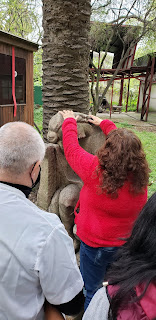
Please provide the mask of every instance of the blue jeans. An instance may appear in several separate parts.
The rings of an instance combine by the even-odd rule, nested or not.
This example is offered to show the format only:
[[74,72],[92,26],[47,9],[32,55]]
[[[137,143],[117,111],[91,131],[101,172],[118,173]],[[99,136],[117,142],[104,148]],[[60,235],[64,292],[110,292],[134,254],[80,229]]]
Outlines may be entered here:
[[81,241],[80,252],[80,269],[84,282],[84,283],[86,294],[85,304],[84,309],[86,310],[93,296],[100,287],[102,287],[102,283],[104,280],[107,269],[111,263],[115,260],[114,256],[118,248],[119,247],[102,247],[94,248],[87,245]]

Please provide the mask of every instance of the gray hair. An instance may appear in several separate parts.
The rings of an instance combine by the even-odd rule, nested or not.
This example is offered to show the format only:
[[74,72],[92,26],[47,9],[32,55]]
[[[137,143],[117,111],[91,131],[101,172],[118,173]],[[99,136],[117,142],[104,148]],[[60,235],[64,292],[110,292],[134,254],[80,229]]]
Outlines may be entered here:
[[0,169],[8,170],[10,172],[14,174],[21,174],[25,172],[33,164],[38,161],[42,161],[44,157],[45,153],[45,146],[43,141],[41,137],[37,131],[30,125],[26,123],[22,122],[11,122],[4,125],[0,128]]

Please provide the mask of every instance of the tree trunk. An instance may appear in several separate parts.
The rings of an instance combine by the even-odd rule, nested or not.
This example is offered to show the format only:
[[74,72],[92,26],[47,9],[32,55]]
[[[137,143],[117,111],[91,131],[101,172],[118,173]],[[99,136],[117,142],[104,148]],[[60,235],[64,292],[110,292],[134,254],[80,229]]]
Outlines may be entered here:
[[89,61],[89,40],[90,18],[91,9],[90,0],[43,0],[43,27],[44,31],[43,44],[43,134],[46,139],[48,124],[51,117],[60,110],[65,109],[71,109],[79,112],[88,113],[89,103],[89,87],[88,83]]

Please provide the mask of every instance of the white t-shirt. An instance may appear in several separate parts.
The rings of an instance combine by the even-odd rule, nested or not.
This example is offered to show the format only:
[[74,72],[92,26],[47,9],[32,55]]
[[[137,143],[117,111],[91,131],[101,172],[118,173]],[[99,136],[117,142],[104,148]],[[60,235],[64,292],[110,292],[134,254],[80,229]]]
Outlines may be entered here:
[[44,320],[43,305],[45,298],[52,304],[57,305],[71,301],[82,289],[83,285],[83,281],[77,265],[72,240],[68,235],[58,216],[41,210],[34,204],[26,198],[23,192],[13,187],[0,183],[0,320]]
[[88,307],[85,312],[82,320],[108,320],[109,303],[106,292],[106,288],[104,287],[100,288],[93,297]]

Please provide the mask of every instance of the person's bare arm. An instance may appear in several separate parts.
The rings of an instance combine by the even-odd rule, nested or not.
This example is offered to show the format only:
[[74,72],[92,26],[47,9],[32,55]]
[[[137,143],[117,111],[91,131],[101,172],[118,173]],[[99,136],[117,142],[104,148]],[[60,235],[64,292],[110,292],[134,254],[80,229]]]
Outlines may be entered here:
[[64,320],[64,318],[61,312],[58,310],[53,306],[48,303],[46,303],[45,310],[45,319],[48,320]]

